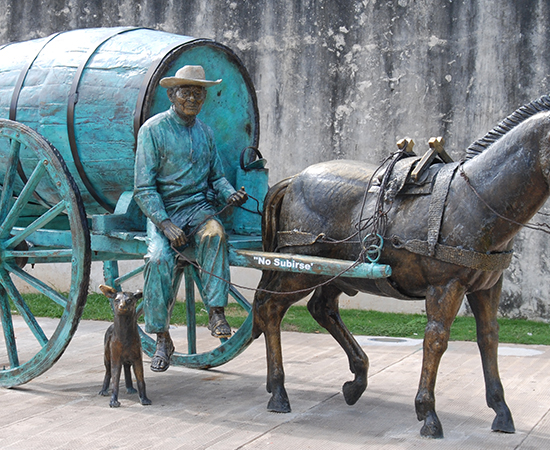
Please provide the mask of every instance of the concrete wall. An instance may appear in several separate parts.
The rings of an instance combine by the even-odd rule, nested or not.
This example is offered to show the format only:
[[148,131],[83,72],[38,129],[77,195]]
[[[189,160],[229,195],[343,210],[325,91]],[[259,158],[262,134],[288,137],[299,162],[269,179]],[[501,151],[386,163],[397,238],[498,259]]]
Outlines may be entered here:
[[[393,151],[397,140],[408,135],[416,141],[418,153],[423,152],[430,137],[440,135],[445,138],[448,150],[455,159],[461,158],[466,147],[519,106],[548,92],[550,71],[549,25],[550,3],[545,0],[317,0],[256,0],[252,2],[233,0],[121,0],[117,2],[97,0],[0,0],[0,42],[30,39],[73,28],[124,25],[146,26],[180,34],[216,39],[234,49],[250,71],[257,89],[261,119],[261,152],[269,159],[270,177],[273,182],[316,162],[336,158],[367,159],[376,163]],[[501,311],[506,316],[550,319],[548,270],[545,257],[549,248],[544,235],[524,230],[517,239],[516,255],[507,273]],[[369,298],[361,297],[359,303],[369,308]]]

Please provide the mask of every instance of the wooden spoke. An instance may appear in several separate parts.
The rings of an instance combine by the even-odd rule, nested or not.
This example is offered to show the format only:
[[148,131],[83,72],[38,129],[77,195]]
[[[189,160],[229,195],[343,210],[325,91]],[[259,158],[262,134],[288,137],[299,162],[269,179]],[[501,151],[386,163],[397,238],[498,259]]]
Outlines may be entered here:
[[10,365],[10,367],[19,367],[19,361],[14,331],[10,305],[7,294],[4,288],[0,284],[0,306],[1,320],[3,331],[6,348]]
[[43,348],[48,343],[48,339],[21,295],[13,283],[8,273],[4,270],[0,270],[0,282],[7,293],[12,300],[17,309],[40,344]]
[[194,289],[195,287],[192,280],[193,275],[195,271],[191,266],[185,267],[185,283],[186,301],[187,323],[188,354],[192,355],[197,353],[196,336],[196,330],[195,295]]
[[13,248],[23,241],[35,231],[43,227],[61,213],[66,210],[66,206],[65,201],[60,201],[59,203],[51,208],[34,221],[21,232],[12,238],[5,241],[6,248]]
[[240,306],[247,311],[250,312],[252,308],[252,306],[240,292],[236,290],[235,286],[230,285],[229,289],[229,293]]
[[34,277],[27,272],[26,272],[15,265],[10,265],[9,270],[23,280],[28,284],[49,298],[61,307],[66,308],[67,306],[67,298],[63,296],[46,284],[37,278]]
[[23,209],[26,205],[34,192],[38,184],[46,172],[46,166],[50,163],[46,160],[41,160],[35,168],[17,199],[7,215],[4,221],[0,226],[0,238],[4,238],[10,233],[11,229],[14,225]]
[[[87,298],[91,260],[90,239],[87,220],[78,188],[58,151],[46,140],[32,129],[17,122],[0,119],[0,148],[9,161],[4,178],[0,202],[0,304],[3,333],[8,351],[9,367],[0,364],[0,386],[9,387],[25,383],[47,371],[60,357],[68,345],[76,329]],[[25,270],[25,266],[29,261],[33,264],[59,262],[70,264],[70,290],[67,299],[45,281]],[[16,275],[22,281],[64,309],[60,318],[44,321],[33,314],[18,287],[12,280],[12,275]],[[12,317],[9,298],[23,320]],[[14,323],[20,323],[24,321],[26,326],[15,332]],[[25,170],[30,176],[15,177],[19,167],[20,174]],[[33,198],[45,199],[36,203]]]

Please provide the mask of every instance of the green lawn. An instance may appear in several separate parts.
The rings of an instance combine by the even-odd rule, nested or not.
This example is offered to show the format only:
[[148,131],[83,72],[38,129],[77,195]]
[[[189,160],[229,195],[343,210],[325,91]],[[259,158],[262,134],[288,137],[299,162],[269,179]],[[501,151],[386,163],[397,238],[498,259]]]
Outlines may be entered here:
[[[423,338],[426,321],[426,316],[419,314],[386,313],[374,311],[343,309],[341,313],[343,319],[347,326],[353,334],[358,335],[404,337],[413,338]],[[525,320],[500,318],[499,322],[500,326],[500,342],[507,343],[550,345],[550,324]],[[292,306],[286,315],[282,325],[283,330],[310,333],[322,333],[327,332],[318,325],[308,312],[306,307],[300,306]],[[82,318],[92,320],[112,320],[112,313],[107,298],[100,294],[90,294],[88,298]],[[62,308],[40,295],[26,294],[25,298],[35,316],[59,317],[62,313]],[[471,317],[457,317],[451,329],[451,340],[457,340],[476,341],[475,320]],[[228,320],[232,327],[238,327],[244,320],[246,315],[242,309],[233,303],[227,309]],[[173,311],[172,324],[186,324],[185,303],[177,302]],[[207,326],[207,312],[199,301],[196,307],[197,322],[198,326]]]

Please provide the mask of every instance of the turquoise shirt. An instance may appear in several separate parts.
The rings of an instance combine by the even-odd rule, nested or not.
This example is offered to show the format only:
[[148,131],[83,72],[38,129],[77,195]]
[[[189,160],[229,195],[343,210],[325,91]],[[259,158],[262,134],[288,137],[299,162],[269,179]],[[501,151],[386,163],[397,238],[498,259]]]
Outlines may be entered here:
[[135,179],[134,196],[137,203],[146,215],[157,226],[164,220],[177,216],[177,226],[186,226],[198,209],[212,209],[206,198],[206,194],[209,189],[214,190],[218,198],[224,203],[235,190],[224,176],[222,164],[215,145],[211,129],[197,118],[192,126],[187,126],[172,108],[147,120],[140,129],[138,136],[135,165]]

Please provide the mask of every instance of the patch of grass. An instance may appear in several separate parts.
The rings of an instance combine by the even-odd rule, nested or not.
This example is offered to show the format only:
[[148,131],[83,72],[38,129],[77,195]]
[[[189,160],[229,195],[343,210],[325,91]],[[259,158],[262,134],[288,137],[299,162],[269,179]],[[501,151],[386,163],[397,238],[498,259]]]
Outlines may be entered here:
[[[365,310],[341,309],[341,314],[343,321],[352,333],[358,335],[402,337],[423,339],[427,318],[420,314],[411,314],[389,313]],[[518,319],[498,318],[500,329],[500,342],[506,343],[550,345],[550,324]],[[311,316],[305,306],[291,306],[282,323],[283,331],[294,331],[308,333],[327,333]],[[89,295],[83,314],[82,319],[112,321],[113,315],[108,299],[102,295],[94,293]],[[44,296],[37,294],[25,294],[24,298],[34,315],[38,317],[61,317],[63,309]],[[450,340],[476,341],[476,327],[474,318],[461,316],[456,318],[451,330]],[[243,323],[247,315],[241,307],[231,302],[226,309],[226,315],[231,326],[237,328]],[[186,324],[186,306],[184,302],[175,302],[171,323],[177,325]],[[207,326],[208,315],[202,303],[198,301],[195,307],[197,326]],[[12,311],[16,311],[12,304]]]
[[[95,293],[88,295],[85,307],[82,315],[82,319],[87,320],[94,320],[113,321],[113,313],[108,299],[101,294]],[[24,299],[33,314],[37,317],[43,317],[60,318],[64,309],[42,294],[23,294]],[[241,326],[247,316],[246,312],[237,304],[231,303],[226,309],[226,316],[231,326],[237,328]],[[171,323],[175,325],[183,325],[187,323],[186,305],[183,301],[175,303],[171,319]],[[195,306],[196,321],[198,326],[206,326],[208,322],[208,314],[205,308],[201,302],[197,302]],[[13,314],[18,313],[12,302],[11,307]],[[138,321],[143,323],[143,316],[141,316]]]

